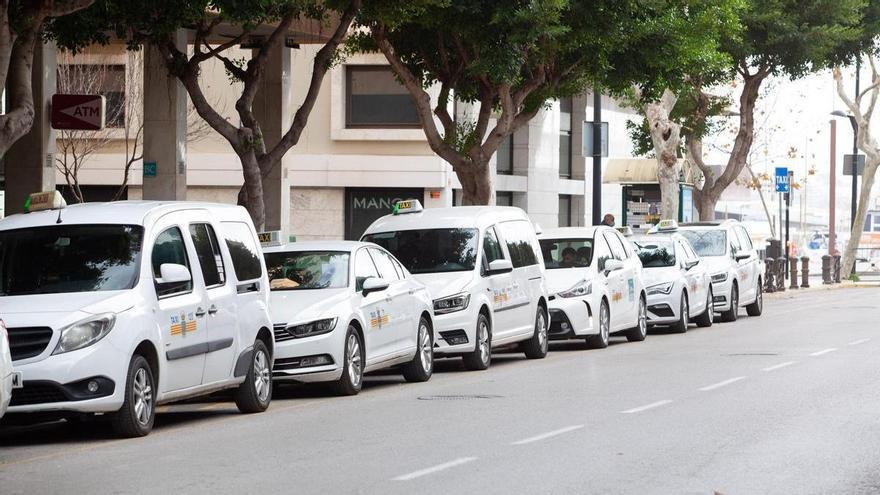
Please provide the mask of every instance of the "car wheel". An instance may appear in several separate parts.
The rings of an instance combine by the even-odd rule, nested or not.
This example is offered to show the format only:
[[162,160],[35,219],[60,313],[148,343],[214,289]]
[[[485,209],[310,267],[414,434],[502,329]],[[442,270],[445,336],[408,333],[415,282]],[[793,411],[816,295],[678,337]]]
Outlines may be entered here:
[[535,323],[533,336],[529,340],[525,342],[523,349],[525,356],[529,359],[541,359],[546,356],[549,348],[546,312],[543,307],[539,305],[535,319]]
[[129,438],[146,436],[153,428],[155,417],[155,387],[154,376],[150,364],[143,356],[135,355],[131,360],[126,380],[124,401],[121,409],[112,416],[112,427],[119,436]]
[[686,293],[682,292],[680,299],[680,317],[679,321],[672,325],[671,328],[674,333],[686,333],[689,323],[689,308],[688,299]]
[[600,305],[599,316],[599,334],[587,336],[586,339],[587,346],[592,349],[606,348],[609,344],[610,326],[610,315],[607,303],[603,300]]
[[260,340],[254,342],[251,366],[244,381],[237,389],[234,399],[239,411],[243,413],[257,413],[265,411],[271,402],[272,394],[272,370],[271,358],[265,343]]
[[431,378],[433,370],[433,333],[427,319],[423,315],[419,321],[416,353],[412,361],[405,366],[402,371],[405,380],[409,382],[425,382]]
[[491,363],[491,328],[488,319],[485,314],[481,312],[478,317],[475,338],[475,350],[470,353],[463,356],[463,362],[466,369],[475,371],[487,369]]
[[746,306],[747,314],[750,316],[761,316],[763,309],[763,299],[762,284],[759,278],[756,293],[756,298],[754,302]]
[[645,297],[640,297],[638,313],[638,320],[636,326],[626,331],[626,338],[631,342],[640,341],[644,341],[647,335],[647,311]]
[[730,309],[721,313],[721,321],[726,322],[732,322],[736,321],[738,317],[739,301],[738,286],[734,283],[731,290],[730,301]]
[[706,304],[706,308],[703,313],[696,318],[695,319],[697,326],[703,328],[707,327],[711,327],[713,322],[713,309],[714,299],[713,290],[710,284],[708,292],[707,300]]
[[364,355],[363,346],[357,331],[353,326],[349,325],[344,342],[343,373],[337,382],[335,382],[333,388],[337,395],[349,396],[358,394],[362,387],[364,367]]

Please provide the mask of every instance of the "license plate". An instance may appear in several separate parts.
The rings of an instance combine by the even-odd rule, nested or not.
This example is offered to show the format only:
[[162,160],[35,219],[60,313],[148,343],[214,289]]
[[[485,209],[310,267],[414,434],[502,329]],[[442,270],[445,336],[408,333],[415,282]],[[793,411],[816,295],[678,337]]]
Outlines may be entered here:
[[13,372],[12,375],[12,388],[15,389],[22,388],[23,384],[22,377],[22,373],[20,372]]

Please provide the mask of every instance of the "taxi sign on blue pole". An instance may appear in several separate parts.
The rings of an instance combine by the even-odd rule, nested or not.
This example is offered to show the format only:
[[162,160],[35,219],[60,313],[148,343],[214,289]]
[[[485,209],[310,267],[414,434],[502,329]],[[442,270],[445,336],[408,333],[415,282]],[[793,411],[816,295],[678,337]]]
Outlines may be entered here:
[[788,167],[775,167],[775,180],[776,192],[781,193],[790,193],[790,188],[788,172]]

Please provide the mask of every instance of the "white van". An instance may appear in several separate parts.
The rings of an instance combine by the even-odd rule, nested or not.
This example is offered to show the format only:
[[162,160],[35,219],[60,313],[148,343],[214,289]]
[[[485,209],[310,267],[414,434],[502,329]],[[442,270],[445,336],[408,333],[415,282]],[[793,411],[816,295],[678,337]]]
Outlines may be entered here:
[[544,358],[548,348],[548,326],[547,297],[541,253],[533,224],[520,208],[479,206],[425,209],[415,199],[397,203],[394,214],[377,219],[366,231],[361,240],[378,244],[390,252],[421,282],[427,286],[433,299],[435,334],[435,354],[449,356],[462,356],[465,366],[473,371],[489,368],[492,348],[517,342],[528,358]]
[[52,412],[64,417],[98,413],[111,413],[113,427],[122,436],[144,436],[152,429],[157,405],[236,387],[235,400],[241,412],[263,412],[270,403],[273,338],[268,309],[268,281],[255,230],[246,210],[237,206],[180,202],[163,203],[127,201],[66,206],[55,191],[32,196],[29,213],[14,215],[0,221],[0,311],[7,325],[13,363],[22,386],[13,390],[9,413]]

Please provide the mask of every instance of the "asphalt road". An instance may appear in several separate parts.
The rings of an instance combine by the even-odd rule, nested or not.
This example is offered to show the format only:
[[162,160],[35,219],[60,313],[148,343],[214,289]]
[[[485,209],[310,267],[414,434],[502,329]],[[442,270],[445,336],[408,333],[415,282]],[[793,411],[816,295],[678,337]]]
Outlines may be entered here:
[[396,374],[370,375],[360,396],[335,399],[318,387],[280,387],[268,413],[247,416],[238,414],[231,403],[220,400],[161,408],[154,433],[143,439],[115,440],[98,424],[72,425],[61,423],[27,428],[0,428],[0,491],[3,495],[49,493],[489,493],[799,493],[880,493],[880,289],[855,288],[803,293],[792,299],[767,300],[763,317],[749,318],[742,311],[740,321],[677,335],[653,332],[644,343],[627,343],[620,337],[606,350],[585,350],[580,343],[554,343],[546,360],[530,361],[515,353],[498,355],[488,372],[465,372],[455,360],[440,361],[431,382],[408,385]]

